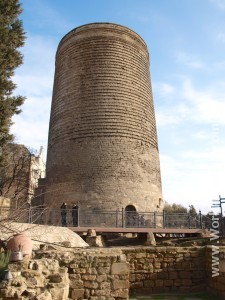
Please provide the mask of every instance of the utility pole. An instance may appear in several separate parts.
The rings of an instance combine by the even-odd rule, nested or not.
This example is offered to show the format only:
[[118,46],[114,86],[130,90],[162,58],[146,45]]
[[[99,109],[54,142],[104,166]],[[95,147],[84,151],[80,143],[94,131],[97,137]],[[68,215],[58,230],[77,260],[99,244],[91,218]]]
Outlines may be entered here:
[[223,209],[222,204],[225,204],[225,198],[221,198],[220,194],[219,196],[219,200],[211,200],[218,203],[211,204],[213,205],[211,207],[213,208],[220,207],[221,213],[221,217],[223,217]]

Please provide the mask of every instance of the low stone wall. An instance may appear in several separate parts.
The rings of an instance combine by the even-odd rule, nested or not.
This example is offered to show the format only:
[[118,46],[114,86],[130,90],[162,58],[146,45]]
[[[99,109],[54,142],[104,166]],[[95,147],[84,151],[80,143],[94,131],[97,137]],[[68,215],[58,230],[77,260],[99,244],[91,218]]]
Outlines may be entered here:
[[141,294],[164,293],[164,292],[171,293],[175,292],[178,293],[186,293],[203,291],[206,285],[205,252],[205,248],[199,247],[192,248],[188,247],[184,248],[178,247],[149,247],[151,248],[127,249],[122,250],[126,256],[130,266],[130,294]]
[[71,299],[88,299],[95,300],[102,299],[102,300],[106,299],[110,300],[115,299],[129,299],[129,265],[126,261],[125,255],[116,255],[112,254],[108,256],[107,254],[88,253],[86,252],[81,255],[77,255],[72,262],[67,263],[69,275],[70,285],[70,290],[69,295]]
[[120,249],[76,249],[73,251],[36,251],[32,259],[21,262],[17,262],[9,264],[9,269],[13,275],[13,279],[9,281],[4,281],[0,283],[0,299],[24,299],[49,300],[83,299],[98,300],[129,299],[129,265],[126,260],[126,257]]
[[[212,255],[210,247],[126,247],[122,248],[106,248],[72,249],[69,251],[57,251],[51,250],[34,252],[33,259],[19,263],[11,263],[9,267],[14,277],[12,281],[4,281],[0,283],[0,299],[11,299],[8,297],[18,297],[18,299],[30,299],[35,296],[37,300],[53,300],[79,299],[98,300],[129,299],[129,295],[161,293],[188,293],[205,291],[208,287],[208,291],[224,298],[225,300],[225,275],[223,267],[225,268],[225,262],[221,264],[220,269],[221,271],[218,277],[212,277],[211,270],[211,260]],[[224,262],[225,257],[225,247],[220,247],[220,256]]]

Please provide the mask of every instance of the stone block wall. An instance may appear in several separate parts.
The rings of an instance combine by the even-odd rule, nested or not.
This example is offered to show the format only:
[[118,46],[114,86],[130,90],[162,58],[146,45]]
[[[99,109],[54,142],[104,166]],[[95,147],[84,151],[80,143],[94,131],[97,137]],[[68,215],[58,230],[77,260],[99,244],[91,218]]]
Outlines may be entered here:
[[2,281],[0,284],[0,299],[26,299],[49,300],[67,300],[69,291],[69,279],[68,275],[67,268],[60,266],[58,259],[50,258],[45,258],[37,259],[35,258],[30,260],[26,260],[19,262],[10,263],[9,268],[13,278],[8,281]]
[[129,296],[159,293],[183,293],[201,292],[208,290],[213,295],[219,299],[225,299],[225,247],[220,247],[220,255],[221,259],[219,276],[212,278],[211,269],[211,250],[207,247],[147,247],[128,248],[75,249],[68,251],[37,251],[34,256],[30,261],[19,263],[12,263],[9,267],[14,277],[10,282],[4,281],[0,283],[0,298],[4,300],[10,297],[16,296],[20,299],[30,299],[35,296],[39,300],[56,300],[77,299],[98,300],[129,299]]
[[206,271],[205,268],[205,249],[197,247],[196,248],[184,247],[152,247],[146,248],[140,249],[124,249],[123,251],[126,256],[130,266],[130,294],[143,294],[162,293],[166,292],[171,293],[175,292],[178,293],[185,293],[196,292],[204,290],[205,286]]
[[118,249],[104,249],[103,251],[92,249],[85,250],[81,249],[76,249],[72,252],[58,251],[47,250],[49,251],[37,251],[32,259],[27,261],[11,263],[9,269],[13,275],[13,279],[9,281],[2,281],[0,284],[0,299],[4,300],[13,298],[14,299],[21,299],[54,300],[80,299],[99,300],[129,299],[129,265],[126,260],[126,256]]
[[95,254],[96,255],[86,255],[76,256],[73,261],[68,263],[68,268],[70,284],[69,283],[70,288],[69,297],[72,299],[81,299],[102,300],[106,299],[110,300],[117,299],[129,299],[129,265],[126,261],[126,257],[123,255],[112,255],[108,256]]

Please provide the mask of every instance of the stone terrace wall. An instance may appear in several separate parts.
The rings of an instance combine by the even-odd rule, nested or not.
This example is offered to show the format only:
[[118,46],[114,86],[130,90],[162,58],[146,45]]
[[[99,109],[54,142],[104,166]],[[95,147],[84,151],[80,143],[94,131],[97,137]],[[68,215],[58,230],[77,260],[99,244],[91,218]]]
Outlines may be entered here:
[[101,251],[93,249],[83,250],[85,249],[77,249],[73,252],[57,251],[37,251],[31,260],[21,262],[11,263],[9,268],[14,278],[8,282],[4,281],[0,283],[0,299],[18,299],[55,300],[80,299],[100,300],[129,299],[129,265],[126,261],[126,257],[120,249],[105,249]]
[[102,300],[106,299],[110,300],[115,299],[129,299],[129,265],[126,261],[125,255],[115,255],[107,256],[107,254],[99,255],[95,253],[87,256],[83,255],[76,256],[72,262],[73,263],[69,262],[68,266],[70,285],[70,291],[69,295],[71,299],[87,299],[96,300],[100,299]]
[[145,247],[131,248],[125,248],[75,249],[68,251],[37,251],[31,261],[20,263],[12,263],[9,267],[13,274],[14,279],[8,283],[4,281],[0,284],[0,298],[4,300],[10,297],[17,295],[20,300],[22,295],[25,299],[31,299],[31,296],[36,296],[38,300],[56,300],[77,299],[100,300],[129,299],[129,295],[135,295],[159,293],[188,293],[205,291],[208,286],[208,291],[224,298],[225,300],[225,280],[224,276],[225,264],[225,247],[221,247],[221,254],[220,276],[212,278],[211,273],[210,248],[204,247]]
[[190,248],[190,247],[152,247],[148,248],[123,250],[130,265],[130,294],[147,294],[167,292],[186,293],[202,291],[205,289],[206,284],[205,277],[206,279],[205,260],[205,249],[201,247]]

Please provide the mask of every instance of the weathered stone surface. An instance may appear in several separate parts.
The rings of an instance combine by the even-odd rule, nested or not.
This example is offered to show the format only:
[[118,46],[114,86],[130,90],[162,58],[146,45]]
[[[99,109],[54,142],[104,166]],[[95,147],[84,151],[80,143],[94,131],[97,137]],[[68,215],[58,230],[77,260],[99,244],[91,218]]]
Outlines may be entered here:
[[155,286],[158,287],[163,287],[164,283],[164,281],[162,280],[158,280],[158,278],[155,282]]
[[108,274],[110,270],[110,267],[98,267],[97,271],[98,269],[98,274],[103,275],[104,274]]
[[147,235],[147,240],[145,244],[145,245],[150,246],[155,246],[156,244],[155,238],[153,233],[152,232],[148,232]]
[[113,291],[111,292],[111,296],[112,296],[116,298],[118,297],[124,299],[129,299],[129,295],[128,290],[122,289],[120,290]]
[[102,291],[101,292],[102,295],[106,295],[107,291],[110,291],[111,289],[111,283],[108,279],[108,281],[101,282],[99,285],[99,287]]
[[70,277],[70,287],[75,289],[78,288],[76,289],[83,288],[84,285],[83,280],[72,280]]
[[46,258],[42,260],[38,259],[35,259],[31,261],[28,267],[28,269],[31,269],[29,272],[33,272],[35,271],[30,271],[32,270],[36,270],[36,274],[40,274],[40,272],[47,274],[49,274],[57,270],[60,270],[59,263],[58,261],[59,260]]
[[68,300],[69,290],[69,285],[65,285],[64,287],[56,288],[58,287],[52,288],[50,288],[49,291],[51,293],[52,299],[57,300]]
[[113,263],[111,269],[111,274],[115,275],[116,274],[118,275],[129,274],[129,265],[128,263],[124,263],[120,262],[118,263]]
[[98,282],[102,282],[107,280],[107,275],[105,274],[101,274],[103,275],[98,275],[96,279],[97,281]]
[[37,296],[36,297],[37,300],[53,300],[51,293],[48,291],[46,291]]
[[76,288],[78,289],[72,289],[70,297],[73,299],[84,299],[84,291],[86,290],[82,289]]
[[96,231],[95,229],[88,229],[87,233],[87,237],[96,237],[97,236]]
[[105,247],[106,243],[105,241],[105,237],[101,235],[96,235],[98,236],[87,236],[86,240],[87,244],[91,247]]
[[[52,243],[55,247],[59,249],[63,246],[65,241],[70,241],[70,247],[88,247],[88,244],[77,234],[68,228],[64,227],[49,226],[23,223],[9,223],[8,226],[6,222],[5,227],[0,227],[0,233],[2,239],[6,240],[12,235],[12,231],[17,232],[21,232],[26,231],[26,235],[32,239],[32,248],[36,250],[40,248],[40,245],[46,242],[48,245]],[[7,230],[8,227],[11,230]]]
[[96,275],[95,275],[82,275],[81,279],[82,277],[82,280],[87,280],[92,281],[90,280],[95,281],[97,277]]
[[63,276],[58,273],[59,274],[53,274],[48,276],[49,281],[53,283],[61,283],[63,280]]
[[89,281],[85,281],[84,283],[84,287],[93,289],[97,289],[98,287],[98,283],[97,282]]
[[219,262],[219,270],[221,273],[225,273],[225,259],[221,260]]
[[[206,250],[202,253],[202,248],[189,248],[190,253],[198,252],[200,253],[189,257],[185,256],[186,250],[176,252],[174,248],[160,251],[160,246],[153,252],[154,247],[145,247],[133,249],[125,248],[119,250],[124,252],[123,262],[121,262],[121,252],[115,255],[116,249],[90,249],[86,250],[82,249],[73,250],[69,257],[67,253],[51,252],[52,259],[46,257],[51,253],[42,252],[42,259],[39,252],[37,252],[39,259],[32,259],[30,263],[22,264],[17,268],[14,265],[14,270],[20,270],[21,274],[9,282],[4,281],[0,283],[0,297],[10,297],[15,294],[20,299],[22,294],[32,298],[40,296],[44,299],[43,290],[47,291],[46,299],[67,299],[66,294],[70,288],[69,298],[76,299],[89,299],[93,297],[100,299],[105,296],[106,300],[118,298],[123,299],[128,299],[128,292],[141,293],[170,293],[174,292],[181,293],[199,292],[208,288],[210,292],[214,291],[223,298],[225,291],[225,272],[220,272],[217,277],[212,277],[212,253],[210,248],[205,248]],[[184,262],[187,257],[188,259],[188,265],[183,266],[183,262],[171,261],[165,269],[155,268],[169,258],[176,258],[178,253],[183,255]],[[220,247],[220,258],[223,262],[225,251],[225,247]],[[202,264],[202,254],[204,252],[205,264]],[[76,269],[69,268],[71,265],[75,265]],[[174,257],[166,257],[167,253]],[[69,266],[63,268],[59,265],[64,265]],[[149,254],[154,254],[154,256],[149,257]],[[152,264],[152,269],[148,268]],[[75,270],[77,273],[71,273]],[[70,272],[69,277],[67,272]]]
[[114,280],[113,283],[113,287],[115,290],[118,289],[129,289],[129,281],[127,280]]

